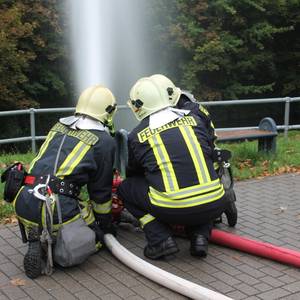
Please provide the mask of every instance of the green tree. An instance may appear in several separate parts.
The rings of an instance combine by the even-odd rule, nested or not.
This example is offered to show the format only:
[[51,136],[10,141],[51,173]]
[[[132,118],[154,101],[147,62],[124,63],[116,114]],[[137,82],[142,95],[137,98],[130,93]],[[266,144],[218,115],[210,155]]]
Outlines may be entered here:
[[24,13],[24,5],[16,5],[11,7],[1,7],[0,14],[0,92],[0,109],[13,108],[22,106],[24,102],[29,104],[30,100],[26,95],[22,88],[22,86],[28,79],[25,73],[28,68],[30,63],[35,57],[34,53],[29,49],[24,49],[20,47],[20,39],[30,37],[33,33],[33,24],[21,21]]
[[281,1],[275,2],[279,8],[279,15],[273,15],[273,22],[279,25],[289,23],[292,30],[282,35],[277,35],[274,45],[275,59],[275,63],[277,70],[277,77],[276,84],[274,88],[274,94],[278,94],[284,96],[299,96],[300,92],[300,51],[300,0],[292,0],[288,1]]
[[[291,71],[299,54],[299,42],[296,46],[289,50],[284,42],[292,42],[293,38],[299,41],[296,32],[299,25],[299,16],[300,0],[194,0],[190,1],[178,0],[170,7],[170,1],[160,0],[159,9],[167,26],[160,29],[160,36],[164,42],[164,46],[170,53],[175,46],[181,54],[181,60],[170,58],[178,64],[177,74],[180,84],[184,87],[192,90],[201,100],[211,100],[245,98],[264,96],[273,96],[276,91],[276,96],[285,95],[286,92],[299,91],[299,76],[294,77],[296,71]],[[283,77],[290,78],[282,81]]]
[[22,108],[36,106],[53,106],[65,99],[69,96],[68,89],[69,83],[67,79],[68,63],[65,46],[63,39],[63,30],[62,15],[58,13],[59,9],[60,1],[56,0],[40,1],[25,0],[21,1],[15,0],[0,2],[0,31],[1,35],[0,48],[0,109],[7,109]]
[[23,45],[33,50],[36,56],[35,60],[31,62],[27,75],[29,79],[23,86],[27,93],[32,98],[39,102],[40,105],[45,107],[60,106],[64,103],[68,106],[70,95],[70,81],[69,83],[70,72],[68,56],[64,33],[65,25],[62,5],[62,1],[58,0],[37,1],[27,0],[23,0],[28,9],[24,19],[36,25],[31,39],[26,39]]

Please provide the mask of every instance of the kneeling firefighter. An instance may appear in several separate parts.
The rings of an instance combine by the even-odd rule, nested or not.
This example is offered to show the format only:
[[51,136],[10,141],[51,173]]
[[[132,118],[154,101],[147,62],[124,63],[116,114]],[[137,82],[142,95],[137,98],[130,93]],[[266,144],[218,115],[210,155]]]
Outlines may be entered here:
[[[14,201],[15,210],[19,220],[25,228],[23,232],[29,243],[28,251],[24,258],[24,267],[26,275],[31,278],[35,278],[44,273],[52,273],[52,254],[51,247],[54,243],[53,260],[63,266],[69,266],[81,263],[90,255],[102,246],[103,233],[113,231],[111,220],[111,198],[115,142],[109,133],[108,126],[111,127],[116,109],[116,103],[115,98],[110,90],[100,85],[96,85],[85,89],[79,98],[74,116],[63,118],[52,127],[38,154],[31,163],[29,171]],[[79,196],[82,186],[86,186],[90,201],[80,201]]]
[[190,253],[195,256],[202,257],[207,256],[208,240],[210,234],[213,220],[221,215],[225,208],[224,189],[213,167],[212,156],[213,151],[208,133],[204,124],[199,117],[188,110],[172,109],[167,92],[150,77],[138,80],[131,90],[128,103],[140,123],[128,136],[128,160],[127,177],[118,188],[118,195],[123,201],[127,209],[139,220],[147,238],[147,244],[144,250],[144,255],[151,259],[157,259],[169,256],[179,251],[168,225],[173,224],[185,225],[186,231],[191,240]]
[[229,167],[228,161],[231,156],[228,151],[219,149],[216,144],[217,136],[213,122],[210,114],[204,106],[196,100],[192,94],[179,88],[167,77],[161,74],[155,74],[150,76],[160,87],[167,91],[171,105],[176,108],[181,109],[190,110],[194,114],[200,118],[207,130],[210,144],[214,151],[213,157],[215,169],[224,185],[226,190],[227,206],[224,212],[230,226],[235,226],[237,219],[237,209],[235,204],[236,196],[233,187],[233,179],[231,171]]

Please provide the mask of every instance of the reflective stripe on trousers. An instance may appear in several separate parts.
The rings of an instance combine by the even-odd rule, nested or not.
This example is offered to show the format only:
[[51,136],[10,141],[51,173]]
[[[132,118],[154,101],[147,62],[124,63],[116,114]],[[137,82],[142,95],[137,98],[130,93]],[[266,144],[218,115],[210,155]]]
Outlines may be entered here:
[[163,197],[157,193],[160,193],[156,191],[151,187],[150,186],[149,196],[150,200],[153,205],[164,207],[175,208],[184,208],[196,206],[212,202],[220,199],[225,193],[224,189],[222,185],[218,185],[220,186],[218,188],[207,193],[198,194],[194,194],[194,196],[184,197],[183,195],[181,199],[169,197],[168,196],[166,192]]

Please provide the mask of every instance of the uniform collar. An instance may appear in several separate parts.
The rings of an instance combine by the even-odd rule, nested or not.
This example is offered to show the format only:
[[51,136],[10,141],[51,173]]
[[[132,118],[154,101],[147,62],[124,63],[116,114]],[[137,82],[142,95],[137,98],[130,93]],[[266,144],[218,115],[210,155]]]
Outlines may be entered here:
[[181,118],[188,114],[191,111],[187,110],[177,109],[170,107],[168,107],[164,109],[150,115],[149,121],[149,125],[150,129],[154,129],[162,126],[179,118]]
[[60,117],[59,122],[75,130],[79,129],[84,130],[94,130],[105,131],[106,129],[104,125],[100,122],[90,118],[86,116],[71,116],[69,117],[61,118]]

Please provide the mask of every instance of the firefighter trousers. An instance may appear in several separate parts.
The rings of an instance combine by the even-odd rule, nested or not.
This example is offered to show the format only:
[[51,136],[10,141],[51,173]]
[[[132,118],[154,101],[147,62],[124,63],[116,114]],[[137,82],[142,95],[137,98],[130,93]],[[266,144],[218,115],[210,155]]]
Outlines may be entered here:
[[213,221],[217,218],[224,212],[226,202],[224,197],[211,203],[187,208],[168,208],[155,206],[151,203],[148,195],[149,185],[144,177],[135,176],[125,179],[119,187],[117,192],[119,197],[123,200],[124,205],[133,216],[137,218],[140,222],[144,219],[151,220],[143,225],[142,226],[146,236],[147,241],[149,245],[155,245],[168,238],[172,233],[169,224],[184,225],[188,236],[195,234],[200,234],[204,236],[208,239],[212,228]]

